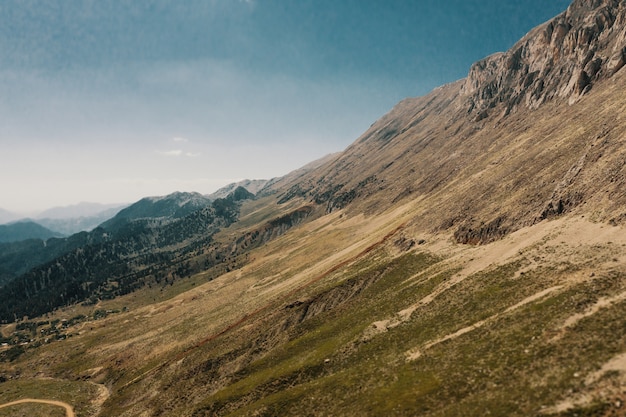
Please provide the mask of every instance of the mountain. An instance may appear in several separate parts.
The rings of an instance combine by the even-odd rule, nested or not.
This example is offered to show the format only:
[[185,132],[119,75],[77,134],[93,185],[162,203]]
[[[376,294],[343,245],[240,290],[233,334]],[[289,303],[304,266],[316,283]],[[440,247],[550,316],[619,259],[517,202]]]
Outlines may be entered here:
[[44,211],[37,216],[36,221],[43,226],[67,236],[83,231],[89,231],[111,218],[128,205],[90,203],[84,202],[80,204],[63,207],[57,207]]
[[0,224],[3,224],[18,220],[21,216],[15,213],[0,208]]
[[33,239],[4,243],[0,243],[0,287],[4,285],[34,268],[51,261],[71,251],[102,239],[102,234],[81,232],[65,238]]
[[111,219],[101,224],[101,227],[108,229],[116,228],[131,221],[148,218],[153,219],[179,219],[193,212],[210,205],[211,199],[198,193],[176,192],[166,196],[156,197],[147,197],[121,210]]
[[118,204],[104,204],[96,203],[83,202],[73,205],[60,207],[56,207],[43,211],[37,216],[37,220],[43,219],[58,220],[95,217],[100,216],[105,212],[109,212],[119,210],[124,207],[124,205]]
[[240,187],[245,188],[249,193],[256,194],[270,181],[266,180],[243,180],[238,182],[230,184],[226,186],[221,188],[215,192],[207,196],[210,200],[214,200],[220,198],[225,198],[232,192],[236,189]]
[[[66,256],[78,250],[82,254],[84,246],[103,245],[107,241],[113,239],[118,246],[126,246],[127,256],[136,255],[147,250],[153,250],[157,239],[154,235],[163,233],[165,237],[158,244],[165,245],[172,239],[192,239],[192,235],[185,235],[191,231],[207,226],[203,223],[208,219],[203,219],[199,224],[190,226],[182,218],[203,208],[210,208],[212,201],[197,193],[174,193],[168,196],[145,198],[123,210],[115,217],[103,223],[103,228],[96,228],[88,232],[78,232],[66,238],[8,243],[0,243],[0,286],[5,285],[28,272],[59,258]],[[228,218],[233,215],[232,202],[254,197],[244,189],[237,188],[225,199],[217,199],[214,204],[219,216]],[[74,228],[98,217],[79,219],[47,219],[54,225],[61,225],[65,228]],[[159,229],[174,221],[166,233]],[[132,244],[124,241],[130,239],[137,241]],[[210,240],[210,235],[199,237]],[[208,215],[209,222],[213,221],[212,215]],[[114,239],[118,238],[126,243],[120,243]],[[174,231],[177,227],[185,230]],[[108,209],[118,212],[117,208]],[[118,260],[125,264],[126,260]],[[104,211],[105,215],[111,211]],[[129,236],[134,233],[138,236]],[[58,234],[52,233],[57,238]]]
[[565,12],[531,31],[509,51],[488,57],[471,67],[468,78],[440,87],[424,97],[403,100],[344,151],[266,184],[255,196],[243,188],[179,219],[169,213],[160,218],[133,217],[118,230],[99,229],[102,239],[35,268],[0,289],[0,315],[8,323],[0,329],[7,346],[0,353],[0,380],[4,390],[24,399],[49,394],[75,405],[78,413],[100,416],[389,416],[615,416],[624,414],[626,375],[626,123],[626,71],[621,63],[626,42],[626,2],[610,0],[575,0]]
[[[485,243],[525,226],[569,212],[584,203],[589,206],[611,193],[610,207],[602,207],[602,220],[622,223],[625,199],[620,191],[626,177],[618,174],[623,166],[620,137],[625,127],[614,119],[621,104],[615,93],[623,79],[617,57],[626,43],[623,1],[575,1],[563,14],[531,31],[508,52],[493,55],[473,65],[468,78],[439,88],[427,96],[403,101],[373,126],[332,163],[320,168],[313,176],[293,184],[284,197],[303,196],[326,206],[329,212],[350,205],[355,210],[378,212],[415,198],[428,199],[431,209],[415,220],[433,232],[454,229],[458,240]],[[573,74],[588,68],[589,62],[596,62],[598,68],[583,90],[572,89]],[[584,106],[574,106],[572,100],[591,93],[592,87],[601,91],[588,98]],[[608,109],[600,114],[588,110],[594,106]]]
[[46,240],[53,237],[61,237],[62,235],[46,228],[39,224],[32,221],[21,221],[5,225],[0,225],[0,243],[14,242],[31,239],[39,239]]
[[[198,194],[177,193],[161,198],[147,198],[129,207],[130,211],[122,211],[116,222],[62,240],[63,244],[55,242],[39,252],[44,254],[39,263],[28,269],[21,269],[24,273],[7,281],[0,291],[0,320],[8,321],[16,317],[41,315],[69,303],[83,302],[95,304],[99,300],[126,294],[146,285],[159,284],[164,280],[166,284],[175,277],[181,278],[224,263],[229,256],[237,255],[236,249],[213,242],[213,235],[236,220],[241,202],[254,196],[242,187],[236,189],[225,199],[218,199],[192,212],[190,206],[204,200]],[[15,255],[0,264],[5,269],[4,264],[14,260]],[[17,259],[24,258],[24,252],[18,252]],[[180,210],[189,210],[189,214],[183,215]]]
[[[182,216],[187,212],[192,212],[198,207],[205,207],[210,200],[196,193],[175,193],[169,196],[145,198],[129,207],[122,213],[119,207],[114,206],[92,217],[64,218],[51,218],[38,220],[56,230],[68,230],[70,237],[45,241],[20,242],[0,244],[0,287],[32,270],[75,251],[87,245],[101,245],[110,235],[98,226],[102,224],[110,233],[113,229],[123,234],[133,230],[137,233],[151,233],[148,228]],[[46,215],[59,216],[86,214],[102,209],[104,205],[85,203],[67,208],[59,208],[48,211]],[[139,222],[132,225],[133,220]],[[60,237],[58,233],[54,237]]]
[[506,114],[519,107],[537,108],[543,103],[556,98],[566,100],[572,105],[601,81],[610,78],[626,64],[626,34],[624,30],[624,16],[621,10],[623,6],[619,0],[607,1],[578,0],[572,3],[566,12],[534,29],[505,53],[495,54],[474,64],[461,90],[466,102],[468,111],[480,118],[485,116],[496,108]]

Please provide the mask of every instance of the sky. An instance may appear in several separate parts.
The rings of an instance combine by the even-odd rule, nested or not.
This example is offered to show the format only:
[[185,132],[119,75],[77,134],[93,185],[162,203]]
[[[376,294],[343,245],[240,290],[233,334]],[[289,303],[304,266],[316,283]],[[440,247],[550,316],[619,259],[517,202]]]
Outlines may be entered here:
[[175,191],[211,192],[235,180],[279,177],[327,154],[343,150],[403,98],[424,95],[437,86],[465,77],[473,61],[509,48],[530,29],[565,10],[570,0],[71,0],[1,0],[0,5],[0,208],[25,213],[84,202],[129,203],[146,196],[165,195]]

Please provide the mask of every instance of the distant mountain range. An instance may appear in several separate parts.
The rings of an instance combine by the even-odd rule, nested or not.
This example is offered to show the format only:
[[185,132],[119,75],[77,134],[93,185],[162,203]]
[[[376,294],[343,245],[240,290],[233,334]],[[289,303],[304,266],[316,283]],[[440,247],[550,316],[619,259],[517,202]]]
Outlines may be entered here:
[[127,206],[114,206],[116,207],[109,208],[93,215],[64,218],[38,218],[34,220],[37,223],[48,228],[49,229],[67,236],[83,231],[90,231],[102,223],[108,220],[114,216],[122,209]]
[[73,205],[51,208],[39,213],[36,217],[36,219],[55,219],[53,220],[76,218],[82,218],[97,217],[106,212],[118,211],[129,204],[107,204],[84,202]]
[[33,238],[39,238],[68,236],[83,231],[90,231],[102,223],[114,216],[127,205],[113,204],[85,203],[78,203],[80,204],[63,207],[56,207],[45,211],[31,218],[26,218],[20,215],[0,208],[0,225],[18,222],[23,223],[35,223],[52,232],[52,234],[48,233],[34,234],[27,232],[23,235],[18,232],[25,229],[24,227],[18,228],[13,227],[11,235],[5,234],[5,238],[4,242],[13,242]]
[[[69,302],[94,302],[98,299],[109,298],[128,293],[149,283],[165,281],[175,276],[182,277],[225,261],[232,252],[231,246],[213,242],[213,235],[236,220],[239,213],[240,202],[255,196],[240,186],[224,199],[218,199],[211,202],[197,193],[175,193],[165,197],[145,198],[132,205],[105,224],[88,233],[82,232],[65,239],[51,239],[43,247],[35,245],[7,246],[8,249],[14,249],[13,256],[0,256],[0,272],[5,271],[4,280],[0,275],[0,285],[4,284],[0,299],[0,320],[10,320],[14,314],[32,316],[42,314]],[[31,260],[39,255],[38,264],[19,268],[20,275],[11,274],[10,266],[19,267],[19,260]],[[188,262],[189,256],[195,257],[197,248],[202,248],[205,255],[202,262]],[[155,270],[162,271],[156,276],[152,275]],[[5,251],[0,245],[0,254]]]
[[193,212],[208,206],[213,200],[199,193],[176,192],[166,196],[154,197],[147,197],[123,209],[112,218],[100,225],[105,229],[110,230],[118,228],[127,223],[141,219],[179,219]]
[[[82,231],[65,237],[30,220],[0,227],[0,287],[10,282],[31,270],[88,245],[105,245],[109,242],[114,242],[118,249],[110,250],[114,259],[121,253],[126,253],[125,258],[136,256],[156,244],[164,247],[176,242],[187,241],[191,239],[211,239],[212,230],[230,222],[236,215],[236,206],[238,201],[254,198],[254,194],[242,187],[231,184],[224,188],[231,190],[224,198],[209,197],[198,193],[176,192],[166,196],[144,198],[120,211],[115,207],[104,211],[107,215],[106,220],[90,231]],[[257,191],[262,181],[243,181]],[[47,222],[58,225],[65,221],[69,224],[72,220],[48,219]],[[59,216],[72,212],[56,209],[48,213]],[[225,195],[223,189],[213,195]],[[75,224],[80,224],[81,218],[73,220]],[[93,216],[82,220],[97,218]],[[90,259],[83,262],[90,263]]]
[[0,225],[0,243],[13,242],[30,239],[37,239],[46,240],[53,237],[62,237],[62,234],[51,230],[37,223],[28,220],[26,221],[21,221],[4,225]]
[[0,209],[0,224],[3,224],[11,222],[18,220],[24,216],[20,215],[1,208]]
[[243,187],[254,195],[271,181],[265,180],[246,180],[229,184],[210,194],[191,193],[177,192],[167,196],[147,197],[132,205],[126,204],[107,204],[84,202],[78,204],[48,209],[30,218],[26,218],[19,214],[0,208],[0,225],[18,221],[38,224],[52,233],[42,233],[38,236],[28,232],[21,236],[14,227],[15,233],[2,242],[14,242],[40,236],[45,240],[45,236],[54,237],[68,236],[83,231],[89,231],[112,219],[120,212],[117,222],[122,218],[136,219],[143,217],[182,217],[190,212],[203,207],[220,198],[225,198],[237,188]]

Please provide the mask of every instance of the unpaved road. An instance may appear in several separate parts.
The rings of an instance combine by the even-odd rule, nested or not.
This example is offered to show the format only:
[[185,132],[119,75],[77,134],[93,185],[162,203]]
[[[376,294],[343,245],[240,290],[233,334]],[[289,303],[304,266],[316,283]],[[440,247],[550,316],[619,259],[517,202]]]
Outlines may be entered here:
[[25,403],[37,403],[51,405],[61,407],[65,409],[67,417],[75,417],[75,414],[71,405],[63,402],[51,400],[29,399],[24,399],[2,404],[0,406],[0,408],[4,408]]

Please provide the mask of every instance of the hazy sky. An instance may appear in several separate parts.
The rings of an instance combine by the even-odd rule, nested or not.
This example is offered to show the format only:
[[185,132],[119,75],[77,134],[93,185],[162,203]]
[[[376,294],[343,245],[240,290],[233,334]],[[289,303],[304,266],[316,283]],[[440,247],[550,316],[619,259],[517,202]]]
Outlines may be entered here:
[[496,51],[506,50],[531,28],[566,9],[568,0],[97,0],[3,0],[0,4],[0,208],[16,211],[29,211],[87,201],[109,203],[135,201],[144,196],[167,194],[176,190],[208,193],[236,179],[278,177],[326,154],[342,150],[403,97],[422,95],[439,85],[465,77],[472,62]]

